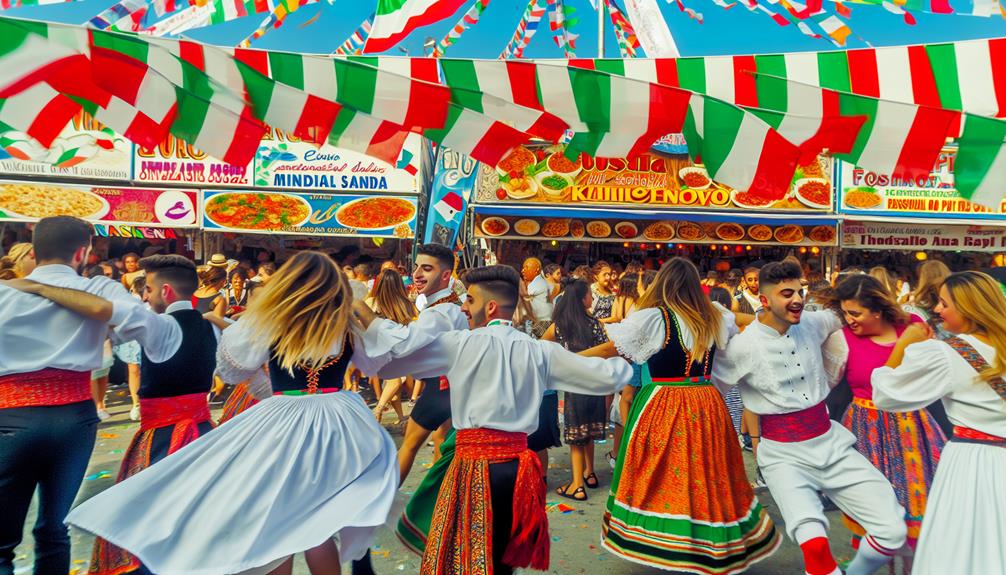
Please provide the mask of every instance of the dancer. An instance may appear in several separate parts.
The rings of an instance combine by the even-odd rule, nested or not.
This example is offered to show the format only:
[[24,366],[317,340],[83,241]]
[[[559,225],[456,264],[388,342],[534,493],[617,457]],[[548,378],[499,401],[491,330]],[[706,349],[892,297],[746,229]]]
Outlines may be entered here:
[[840,424],[830,421],[824,402],[830,388],[823,366],[822,343],[842,327],[841,321],[832,311],[803,312],[802,269],[795,263],[787,261],[768,264],[759,271],[760,311],[757,321],[731,340],[714,365],[712,375],[718,385],[740,385],[745,408],[760,416],[762,439],[757,455],[758,465],[785,521],[788,535],[802,547],[806,574],[812,575],[840,574],[828,544],[826,529],[828,524],[818,492],[823,492],[843,511],[866,529],[864,542],[845,572],[849,575],[868,575],[888,562],[906,540],[904,513],[888,480],[854,448],[856,438]]
[[914,562],[913,575],[943,575],[948,573],[1006,575],[1006,547],[1002,545],[1006,527],[1006,435],[1006,358],[1006,299],[1000,285],[990,276],[977,272],[963,272],[950,275],[940,290],[936,312],[941,317],[943,327],[954,335],[944,340],[932,339],[929,331],[917,323],[903,331],[885,366],[873,372],[874,401],[880,409],[912,413],[941,398],[954,427],[954,434],[942,455],[929,496]]
[[268,362],[274,395],[192,444],[78,506],[66,521],[133,553],[152,572],[161,575],[201,573],[237,573],[253,569],[276,574],[291,574],[293,554],[304,551],[312,574],[339,574],[341,560],[361,557],[389,512],[398,481],[393,442],[357,394],[339,392],[350,357],[362,357],[362,348],[348,336],[351,289],[333,261],[323,253],[307,251],[293,256],[269,281],[241,320],[223,331],[217,354],[217,372],[227,384],[244,381]]
[[[405,357],[393,351],[368,368],[381,368],[382,375],[393,377],[410,372],[418,376],[446,372],[452,386],[451,403],[457,446],[438,496],[420,571],[424,575],[463,573],[467,575],[508,574],[515,568],[548,569],[549,545],[544,484],[539,460],[527,447],[527,436],[538,426],[538,405],[546,388],[605,395],[628,383],[632,369],[621,359],[580,358],[553,343],[536,340],[513,328],[511,319],[518,303],[520,278],[514,269],[503,265],[471,269],[465,278],[469,290],[463,308],[474,329],[443,332],[417,352]],[[385,349],[417,337],[413,330],[376,317],[369,308],[356,304],[353,311],[367,331],[364,337],[368,350],[380,343]]]
[[[0,285],[0,437],[0,566],[0,574],[12,575],[14,550],[22,540],[25,518],[37,487],[39,495],[38,515],[33,533],[35,540],[35,571],[36,575],[67,574],[70,563],[70,540],[63,522],[82,481],[95,442],[98,419],[90,390],[90,372],[100,367],[109,321],[125,330],[136,328],[146,320],[142,314],[132,314],[142,303],[128,294],[121,284],[105,277],[86,279],[79,274],[88,258],[93,234],[92,224],[76,218],[60,216],[41,219],[35,226],[32,243],[38,266],[25,279]],[[95,311],[85,306],[66,309],[33,294],[45,291],[48,295],[63,288],[78,288],[115,302],[110,316],[97,320],[76,313]]]
[[[922,322],[919,318],[903,311],[893,296],[877,278],[866,275],[845,277],[837,286],[834,297],[846,325],[840,332],[833,334],[826,345],[825,366],[839,379],[843,372],[852,392],[852,403],[846,411],[842,422],[856,437],[856,447],[891,483],[905,512],[909,546],[914,550],[925,511],[927,496],[946,439],[939,427],[925,409],[903,413],[880,412],[874,404],[871,374],[886,362],[896,341],[912,322]],[[845,524],[857,537],[855,545],[865,532],[859,524],[845,515]]]
[[734,329],[732,314],[714,307],[702,290],[698,269],[688,260],[676,257],[662,266],[655,280],[637,302],[638,310],[620,323],[608,325],[609,343],[588,350],[586,354],[612,356],[620,353],[632,361],[646,364],[642,385],[630,411],[603,520],[603,548],[622,558],[651,567],[693,573],[738,573],[774,553],[780,539],[771,520],[756,499],[746,476],[742,454],[722,398],[709,381],[710,370]]

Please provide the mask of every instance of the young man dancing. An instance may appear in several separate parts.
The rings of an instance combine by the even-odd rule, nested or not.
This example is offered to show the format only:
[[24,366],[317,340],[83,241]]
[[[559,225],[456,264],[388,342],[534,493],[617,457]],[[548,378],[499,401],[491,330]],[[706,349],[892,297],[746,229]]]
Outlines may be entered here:
[[[549,543],[547,519],[544,506],[545,489],[540,461],[527,447],[527,436],[538,427],[538,407],[546,388],[605,396],[623,387],[632,379],[632,369],[621,357],[606,360],[576,356],[555,343],[536,340],[512,327],[512,318],[518,302],[520,278],[515,270],[504,265],[472,269],[466,277],[468,296],[462,307],[473,329],[442,332],[413,354],[392,351],[369,367],[390,378],[408,372],[421,376],[445,372],[452,386],[451,403],[457,446],[438,496],[420,571],[424,575],[440,575],[451,573],[506,575],[519,566],[540,570],[548,569]],[[354,304],[355,316],[366,331],[364,338],[370,356],[371,347],[409,340],[408,328],[376,317],[366,305]]]
[[758,464],[783,517],[788,535],[802,547],[807,575],[837,575],[841,573],[831,553],[826,534],[827,521],[818,492],[822,492],[868,531],[857,553],[845,572],[849,575],[870,575],[889,561],[906,540],[907,532],[903,511],[888,480],[855,447],[855,437],[841,425],[830,420],[824,402],[830,389],[822,360],[823,342],[843,325],[832,311],[803,312],[802,269],[793,262],[769,263],[758,273],[761,310],[756,321],[734,338],[715,360],[711,376],[718,384],[739,385],[745,407],[761,417],[761,443],[757,456]]

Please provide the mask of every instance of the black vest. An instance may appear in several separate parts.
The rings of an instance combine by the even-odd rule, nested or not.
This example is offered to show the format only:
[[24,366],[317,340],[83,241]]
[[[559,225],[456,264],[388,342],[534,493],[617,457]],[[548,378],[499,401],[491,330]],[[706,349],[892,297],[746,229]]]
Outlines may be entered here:
[[142,355],[140,397],[145,398],[173,397],[197,393],[208,393],[212,386],[216,362],[217,340],[211,324],[203,318],[200,312],[193,310],[179,310],[169,314],[179,323],[182,333],[182,342],[177,352],[169,359],[160,363],[153,362],[144,351]]
[[665,343],[663,349],[652,356],[647,363],[652,378],[672,378],[708,376],[715,354],[715,344],[707,353],[709,357],[695,358],[688,373],[684,373],[687,366],[687,351],[683,349],[679,340],[678,327],[672,312],[668,308],[661,307],[665,325]]
[[[274,354],[269,359],[269,374],[274,393],[289,391],[299,391],[307,389],[309,384],[308,377],[308,370],[296,366],[292,374],[280,366]],[[344,342],[342,354],[337,358],[328,358],[336,361],[318,372],[318,388],[329,388],[342,389],[344,376],[353,354],[353,348],[348,336]]]

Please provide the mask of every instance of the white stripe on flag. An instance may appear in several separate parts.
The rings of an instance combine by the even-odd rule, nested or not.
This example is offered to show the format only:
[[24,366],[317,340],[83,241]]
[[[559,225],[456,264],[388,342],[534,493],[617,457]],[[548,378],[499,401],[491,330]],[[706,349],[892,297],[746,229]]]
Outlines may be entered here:
[[311,57],[303,57],[303,66],[304,88],[308,93],[333,102],[338,99],[338,88],[337,77],[333,63],[330,59]]
[[408,112],[411,87],[411,60],[407,58],[381,58],[379,61],[374,89],[372,109],[369,113],[378,118],[398,124],[404,124]]
[[[696,94],[692,94],[689,100],[689,105],[693,118],[696,132],[699,138],[704,138],[704,98],[701,96]],[[698,142],[693,144],[699,144]]]
[[623,62],[626,77],[653,83],[657,83],[656,62],[651,59],[625,59]]
[[466,109],[462,109],[459,116],[451,127],[450,131],[445,134],[441,143],[463,153],[470,154],[479,144],[491,126],[493,121],[489,118]]
[[875,50],[878,74],[880,98],[902,103],[914,103],[915,101],[911,78],[908,50],[904,47],[891,47],[889,48],[879,48]]
[[731,103],[736,102],[733,57],[721,57],[705,57],[705,78],[707,95]]
[[39,82],[22,91],[7,98],[0,110],[0,121],[18,130],[26,132],[47,104],[59,94],[48,84],[44,82]]
[[508,74],[505,67],[507,63],[499,61],[487,61],[475,60],[473,62],[475,75],[479,84],[479,88],[483,93],[498,97],[509,101],[513,101],[514,97]]
[[650,101],[650,93],[648,84],[612,76],[611,81],[610,118],[610,131],[605,134],[595,155],[602,157],[624,157],[634,146],[639,137],[647,131],[649,123]]
[[153,70],[148,70],[137,92],[135,108],[149,117],[156,122],[163,122],[167,115],[176,104],[176,92],[170,82]]
[[758,162],[752,160],[762,156],[766,136],[769,130],[769,126],[751,114],[745,113],[735,137],[733,146],[717,172],[717,177],[725,183],[739,190],[748,190],[752,186],[758,167]]
[[566,61],[557,61],[539,62],[537,69],[537,73],[543,108],[566,122],[574,132],[583,132],[588,131],[588,127],[580,118]]
[[988,73],[992,68],[991,56],[987,40],[962,42],[955,45],[955,52],[957,71],[963,110],[970,113],[995,117],[998,112],[998,103],[992,74]]
[[[354,150],[364,152],[371,144],[375,135],[383,122],[378,119],[360,112],[356,112],[350,122],[342,133],[337,138],[337,143],[339,147],[343,147]],[[348,110],[344,110],[340,113],[353,113]]]
[[265,124],[290,132],[294,131],[306,106],[308,96],[305,92],[277,83],[273,90],[270,102],[263,119]]
[[220,160],[224,160],[233,140],[240,122],[240,116],[215,107],[212,101],[207,110],[202,125],[193,145]]
[[917,111],[917,106],[883,100],[877,100],[876,119],[869,137],[856,163],[860,167],[883,174],[891,174],[895,169],[908,135],[914,123]]
[[[810,52],[803,52],[799,53],[792,53],[783,55],[786,68],[786,79],[798,82],[812,86],[820,86],[819,65],[817,54]],[[794,104],[793,100],[789,100],[788,104],[791,109]]]

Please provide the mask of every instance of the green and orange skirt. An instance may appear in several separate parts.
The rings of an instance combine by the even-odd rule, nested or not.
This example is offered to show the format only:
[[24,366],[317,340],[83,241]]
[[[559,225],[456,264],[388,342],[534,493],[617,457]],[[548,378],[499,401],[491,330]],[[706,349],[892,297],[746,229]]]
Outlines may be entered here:
[[705,378],[653,379],[644,371],[643,387],[637,394],[625,426],[625,438],[621,447],[602,524],[602,547],[621,558],[655,568],[705,575],[741,573],[757,562],[770,556],[780,546],[780,537],[768,515],[756,498],[747,477],[743,459],[723,397]]

